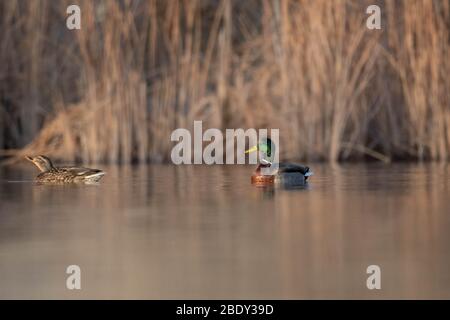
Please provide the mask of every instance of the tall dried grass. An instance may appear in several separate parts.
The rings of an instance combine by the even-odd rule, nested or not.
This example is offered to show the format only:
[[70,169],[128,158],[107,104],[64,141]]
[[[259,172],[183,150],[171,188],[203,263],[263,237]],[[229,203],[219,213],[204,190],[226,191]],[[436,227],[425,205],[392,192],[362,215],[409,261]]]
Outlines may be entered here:
[[79,1],[82,12],[82,31],[68,31],[65,26],[65,10],[71,2],[43,0],[31,1],[10,0],[0,3],[0,147],[16,155],[27,153],[46,153],[62,159],[90,162],[139,162],[168,160],[171,148],[170,133],[177,127],[191,127],[194,120],[204,120],[204,127],[232,128],[261,127],[280,128],[282,157],[332,161],[373,158],[385,161],[393,159],[448,160],[450,149],[449,39],[450,1],[407,0],[382,2],[383,30],[367,30],[365,9],[373,1],[332,0],[264,0],[232,1],[172,0]]

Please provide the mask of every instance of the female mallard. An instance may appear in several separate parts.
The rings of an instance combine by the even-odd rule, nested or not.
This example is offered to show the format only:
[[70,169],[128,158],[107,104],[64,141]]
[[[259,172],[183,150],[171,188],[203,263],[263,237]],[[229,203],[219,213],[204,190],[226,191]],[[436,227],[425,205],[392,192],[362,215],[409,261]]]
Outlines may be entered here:
[[257,145],[246,151],[247,154],[256,151],[260,151],[259,164],[251,178],[253,184],[270,184],[276,182],[280,182],[287,185],[292,185],[303,184],[307,181],[308,177],[312,176],[313,174],[309,167],[304,166],[292,163],[284,163],[282,162],[277,164],[273,162],[275,154],[275,145],[269,138],[265,138]]
[[41,172],[36,178],[36,182],[47,183],[62,183],[85,182],[96,182],[100,180],[105,174],[102,170],[85,168],[79,167],[55,167],[49,158],[40,154],[39,156],[33,157],[27,156],[26,159],[32,162]]

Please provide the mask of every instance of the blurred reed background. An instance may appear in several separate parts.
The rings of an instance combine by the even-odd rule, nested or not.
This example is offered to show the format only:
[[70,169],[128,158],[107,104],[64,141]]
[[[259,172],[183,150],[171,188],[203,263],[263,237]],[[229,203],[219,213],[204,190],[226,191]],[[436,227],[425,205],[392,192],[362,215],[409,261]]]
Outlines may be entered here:
[[[193,120],[203,120],[204,128],[280,128],[281,157],[311,161],[380,160],[431,160],[448,161],[450,157],[450,0],[349,1],[341,0],[168,0],[101,0],[91,1],[9,0],[0,2],[0,147],[4,156],[43,153],[68,161],[125,163],[169,160],[173,144],[170,140],[171,131],[179,127],[192,128]],[[81,6],[82,28],[79,32],[66,29],[66,7],[75,3]],[[382,30],[366,29],[366,7],[377,3],[382,9]]]

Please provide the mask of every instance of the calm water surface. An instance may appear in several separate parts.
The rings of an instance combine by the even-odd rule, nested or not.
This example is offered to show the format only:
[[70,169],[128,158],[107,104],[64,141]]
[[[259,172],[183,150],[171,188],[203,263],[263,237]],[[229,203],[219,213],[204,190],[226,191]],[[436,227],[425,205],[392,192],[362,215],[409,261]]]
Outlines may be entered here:
[[[162,166],[106,167],[108,173],[100,185],[49,186],[37,185],[29,181],[37,173],[29,166],[0,168],[0,298],[309,298],[450,298],[450,180],[449,167],[444,165],[348,165],[342,166],[314,165],[315,175],[306,188],[289,189],[253,187],[248,181],[253,168],[246,166]],[[80,265],[82,274],[82,291],[66,290],[66,267],[72,264]],[[366,288],[366,267],[372,264],[380,265],[382,272],[382,289],[370,291]]]

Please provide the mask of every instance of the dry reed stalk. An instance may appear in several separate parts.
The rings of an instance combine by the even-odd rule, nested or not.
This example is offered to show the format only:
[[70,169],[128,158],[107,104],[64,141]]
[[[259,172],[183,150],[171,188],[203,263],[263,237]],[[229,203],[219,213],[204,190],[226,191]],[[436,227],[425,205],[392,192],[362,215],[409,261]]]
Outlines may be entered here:
[[[392,15],[392,27],[389,32],[390,48],[392,52],[389,59],[400,77],[405,103],[407,130],[406,135],[409,139],[409,146],[413,153],[421,160],[425,159],[448,160],[450,149],[450,102],[448,90],[450,83],[448,75],[450,70],[449,31],[448,22],[450,18],[450,3],[446,1],[439,2],[433,1],[411,1],[398,7],[389,2],[389,8]],[[398,32],[403,32],[405,36],[399,37]]]
[[392,158],[412,157],[417,159],[448,160],[450,149],[449,37],[450,1],[405,0],[384,2],[383,11],[383,31],[368,30],[365,26],[365,10],[371,1],[335,0],[249,0],[244,2],[226,1],[176,0],[82,1],[82,30],[73,32],[65,29],[65,9],[70,1],[29,1],[11,0],[0,3],[0,148],[24,148],[20,153],[46,153],[63,159],[87,162],[140,162],[169,160],[172,143],[169,135],[177,127],[191,128],[194,120],[204,120],[204,127],[233,128],[264,127],[281,128],[281,157],[333,161],[371,157],[388,162]]

